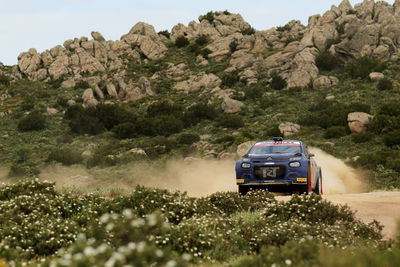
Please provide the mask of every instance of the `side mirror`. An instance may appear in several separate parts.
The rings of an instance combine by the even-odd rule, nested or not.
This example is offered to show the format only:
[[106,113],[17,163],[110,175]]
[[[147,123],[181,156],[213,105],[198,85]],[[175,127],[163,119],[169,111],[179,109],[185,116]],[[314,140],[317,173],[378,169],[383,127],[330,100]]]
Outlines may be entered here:
[[314,157],[316,155],[314,154],[309,154],[309,156],[308,154],[309,158]]

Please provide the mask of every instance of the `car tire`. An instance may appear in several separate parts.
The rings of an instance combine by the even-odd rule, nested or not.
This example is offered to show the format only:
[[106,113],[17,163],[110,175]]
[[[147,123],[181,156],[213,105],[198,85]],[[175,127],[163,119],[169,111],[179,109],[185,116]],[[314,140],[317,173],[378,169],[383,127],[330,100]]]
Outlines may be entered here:
[[314,192],[318,195],[323,195],[322,184],[322,176],[320,172],[320,174],[316,184]]
[[248,193],[249,189],[249,187],[247,186],[239,185],[238,188],[239,195],[244,196]]

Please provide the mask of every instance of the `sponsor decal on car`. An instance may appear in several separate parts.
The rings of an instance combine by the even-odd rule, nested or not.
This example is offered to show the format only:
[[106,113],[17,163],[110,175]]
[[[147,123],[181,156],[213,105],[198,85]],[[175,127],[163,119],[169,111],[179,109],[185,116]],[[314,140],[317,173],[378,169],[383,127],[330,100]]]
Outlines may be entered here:
[[297,178],[297,182],[307,182],[307,178]]
[[244,179],[237,179],[237,184],[241,184],[244,183]]

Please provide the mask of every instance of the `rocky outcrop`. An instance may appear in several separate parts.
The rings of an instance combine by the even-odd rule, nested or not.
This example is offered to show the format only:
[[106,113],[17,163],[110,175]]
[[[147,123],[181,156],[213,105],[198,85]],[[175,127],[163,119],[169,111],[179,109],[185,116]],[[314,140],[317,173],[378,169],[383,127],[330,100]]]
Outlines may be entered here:
[[313,88],[322,87],[327,87],[325,88],[331,87],[338,84],[339,83],[339,79],[337,77],[331,76],[321,76],[314,80],[313,84]]
[[58,79],[67,76],[75,76],[84,73],[92,73],[117,70],[123,68],[126,58],[140,61],[142,57],[152,60],[157,59],[162,57],[167,49],[151,25],[140,22],[133,27],[128,34],[121,37],[121,41],[106,41],[102,35],[98,32],[92,32],[93,41],[85,37],[65,41],[63,46],[58,46],[39,54],[35,49],[31,49],[27,52],[21,53],[18,58],[18,67],[20,72],[30,80],[43,80],[51,78]]
[[[310,16],[307,28],[298,21],[291,21],[284,26],[256,32],[240,15],[227,12],[214,12],[212,16],[200,17],[198,22],[192,21],[187,25],[179,24],[173,27],[169,40],[175,41],[177,37],[182,36],[192,39],[207,35],[211,41],[204,47],[210,50],[208,57],[198,56],[195,62],[196,66],[204,66],[214,61],[228,60],[227,72],[238,72],[241,81],[249,85],[257,82],[257,70],[263,69],[269,74],[277,71],[287,82],[289,87],[307,87],[312,80],[314,87],[322,86],[327,87],[334,85],[338,82],[330,77],[320,76],[315,63],[316,56],[321,52],[326,50],[343,62],[364,56],[371,56],[383,61],[390,59],[395,60],[400,57],[400,2],[396,0],[393,6],[382,1],[365,0],[353,7],[348,0],[344,0],[339,6],[334,6],[324,14]],[[87,81],[93,89],[100,81],[89,82],[88,76],[95,76],[108,83],[113,82],[116,90],[109,90],[114,98],[122,100],[141,98],[151,92],[130,81],[125,70],[127,62],[147,63],[161,58],[165,55],[167,48],[162,39],[151,25],[139,21],[127,34],[122,36],[119,41],[108,41],[98,32],[91,32],[92,41],[85,37],[68,40],[62,45],[40,53],[33,49],[20,54],[18,58],[18,67],[12,77],[24,76],[31,80],[63,79],[63,87],[68,88],[73,87],[74,82]],[[174,88],[186,91],[212,90],[220,85],[220,80],[213,74],[195,74],[185,63],[175,64],[170,63],[166,71],[158,71],[151,77],[152,81],[164,78],[174,79],[176,83]],[[96,74],[107,73],[106,77]]]
[[215,75],[211,73],[209,74],[204,73],[200,73],[197,75],[192,75],[189,79],[175,84],[174,89],[178,90],[182,90],[186,92],[209,91],[221,85],[221,79],[219,78]]
[[286,136],[290,136],[297,133],[300,129],[301,128],[300,125],[289,122],[287,122],[279,125],[279,129],[282,134],[286,137]]
[[370,118],[371,120],[373,116],[367,113],[361,112],[352,112],[354,113],[349,113],[348,116],[347,121],[348,119],[348,125],[352,133],[358,133],[367,131],[367,127],[370,122]]
[[223,101],[221,107],[224,112],[225,113],[232,114],[240,112],[243,105],[245,105],[241,102],[233,99],[228,96],[225,96]]

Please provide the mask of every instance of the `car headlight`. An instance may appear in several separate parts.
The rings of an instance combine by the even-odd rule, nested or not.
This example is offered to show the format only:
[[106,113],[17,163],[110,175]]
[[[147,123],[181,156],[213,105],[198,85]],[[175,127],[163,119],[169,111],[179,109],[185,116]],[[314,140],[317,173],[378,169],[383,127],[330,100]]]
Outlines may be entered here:
[[245,169],[248,169],[252,166],[250,165],[252,164],[245,162],[241,164],[241,167]]
[[296,161],[297,162],[290,162],[289,165],[291,168],[297,168],[301,166],[300,162]]

